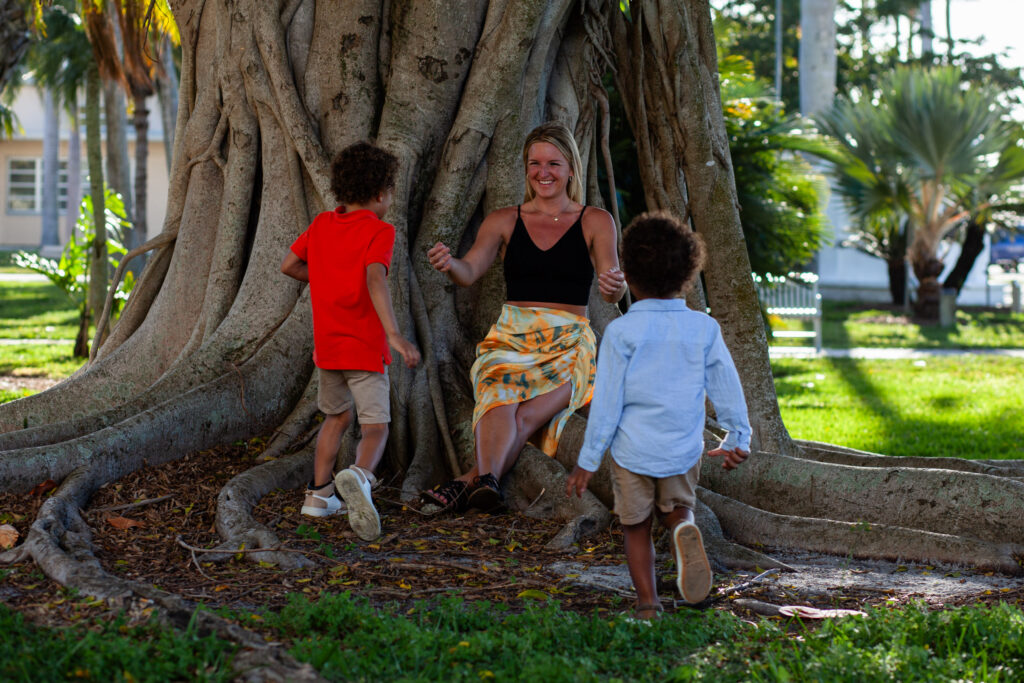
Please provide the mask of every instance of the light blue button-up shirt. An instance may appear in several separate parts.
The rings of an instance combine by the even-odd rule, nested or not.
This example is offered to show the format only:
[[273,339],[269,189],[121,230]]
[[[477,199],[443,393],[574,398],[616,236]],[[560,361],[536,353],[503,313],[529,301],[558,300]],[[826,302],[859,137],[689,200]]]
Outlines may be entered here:
[[598,354],[596,382],[583,445],[577,463],[584,470],[597,471],[605,451],[609,448],[616,463],[631,472],[659,478],[685,473],[697,463],[703,450],[703,432],[705,424],[705,395],[712,400],[720,425],[729,431],[721,448],[750,450],[751,429],[739,377],[716,320],[706,314],[689,309],[682,299],[643,299],[633,304],[625,315],[607,325]]

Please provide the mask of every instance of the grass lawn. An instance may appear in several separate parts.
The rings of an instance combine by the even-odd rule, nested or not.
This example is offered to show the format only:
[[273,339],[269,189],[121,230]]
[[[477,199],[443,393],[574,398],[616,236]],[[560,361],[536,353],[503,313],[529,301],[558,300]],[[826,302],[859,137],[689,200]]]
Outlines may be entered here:
[[904,360],[862,360],[830,358],[772,360],[783,420],[794,438],[823,441],[890,455],[945,456],[978,459],[1021,458],[1024,454],[1024,422],[1020,418],[1020,407],[1024,402],[1024,370],[1020,359],[994,356],[965,356]]
[[[1024,313],[1013,313],[1005,309],[966,308],[957,311],[955,327],[943,328],[936,325],[921,325],[907,318],[902,311],[888,307],[872,307],[854,303],[824,300],[823,305],[822,332],[823,346],[827,348],[879,347],[968,349],[973,348],[1024,348]],[[801,321],[774,319],[770,321],[774,329],[810,329],[809,325]],[[773,345],[793,345],[793,339],[782,338],[771,341]]]
[[[763,619],[754,624],[722,611],[679,610],[651,626],[633,623],[616,613],[579,614],[559,609],[556,600],[516,611],[501,603],[467,602],[454,598],[419,602],[409,610],[391,604],[376,608],[346,593],[322,595],[315,602],[298,595],[280,612],[232,614],[239,622],[289,646],[296,659],[311,663],[326,680],[479,681],[501,680],[588,681],[848,681],[937,680],[1018,681],[1024,673],[1024,616],[1019,609],[1000,604],[934,612],[918,606],[900,610],[872,609],[864,616],[826,622],[817,628]],[[0,622],[6,637],[0,641],[0,676],[11,681],[74,679],[137,681],[189,680],[231,680],[232,646],[192,632],[127,625],[121,620],[84,622],[80,627],[53,629],[31,627],[18,615],[0,604]]]
[[0,339],[74,339],[78,328],[78,311],[74,304],[59,288],[47,281],[0,281]]

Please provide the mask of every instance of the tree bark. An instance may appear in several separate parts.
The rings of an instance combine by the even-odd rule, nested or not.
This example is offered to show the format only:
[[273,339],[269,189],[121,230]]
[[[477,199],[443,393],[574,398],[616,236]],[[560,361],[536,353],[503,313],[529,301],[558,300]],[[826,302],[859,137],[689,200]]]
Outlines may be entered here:
[[958,295],[961,291],[978,257],[984,249],[985,225],[976,217],[967,222],[964,239],[961,245],[961,252],[954,267],[947,276],[942,285],[943,289],[955,289]]
[[[46,477],[65,481],[68,504],[83,506],[94,488],[134,470],[204,448],[281,428],[269,454],[285,455],[237,478],[221,492],[217,525],[226,551],[242,542],[268,548],[275,539],[248,514],[255,500],[275,486],[296,487],[306,476],[315,390],[308,288],[278,273],[282,255],[318,212],[335,207],[328,171],[334,153],[357,139],[371,139],[396,153],[402,162],[389,219],[398,233],[388,281],[401,330],[425,352],[420,368],[391,367],[391,433],[384,468],[399,476],[404,499],[473,461],[472,391],[467,374],[475,349],[504,299],[500,262],[473,288],[457,289],[429,266],[424,252],[438,239],[465,253],[487,211],[521,201],[524,179],[520,156],[523,137],[536,123],[555,116],[572,127],[584,150],[587,179],[595,177],[597,110],[592,88],[613,67],[637,141],[648,207],[675,211],[701,233],[708,245],[707,299],[739,366],[760,450],[737,473],[706,465],[702,475],[724,524],[702,506],[698,517],[720,562],[747,567],[772,561],[734,546],[748,517],[766,539],[841,553],[863,520],[894,535],[877,534],[857,552],[888,557],[905,545],[923,559],[941,535],[943,561],[984,562],[1005,571],[1022,531],[1012,511],[1020,508],[1023,484],[999,470],[923,468],[907,461],[880,467],[864,455],[791,441],[778,412],[764,334],[743,241],[717,83],[715,46],[708,0],[637,1],[625,15],[617,2],[426,0],[279,3],[239,0],[229,5],[183,0],[173,3],[183,44],[180,98],[167,213],[156,248],[114,330],[85,369],[48,391],[0,407],[0,481],[5,488],[24,491]],[[581,500],[564,497],[565,469],[576,458],[585,422],[574,416],[554,460],[527,446],[506,482],[511,508],[564,521],[551,544],[563,548],[608,523],[611,494],[606,473],[595,476],[593,493]],[[88,592],[121,591],[82,560],[52,558],[60,534],[88,532],[72,517],[41,522],[26,553],[59,581],[77,582]],[[616,314],[612,306],[593,304],[591,313],[597,333]],[[828,531],[827,546],[801,529]],[[353,444],[348,440],[340,461],[351,461]]]

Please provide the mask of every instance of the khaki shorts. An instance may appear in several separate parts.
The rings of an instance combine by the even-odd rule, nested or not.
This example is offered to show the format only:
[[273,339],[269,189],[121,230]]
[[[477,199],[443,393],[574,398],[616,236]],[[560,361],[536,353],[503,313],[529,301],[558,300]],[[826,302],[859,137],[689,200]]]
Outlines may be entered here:
[[695,490],[699,479],[700,461],[684,474],[676,475],[664,478],[657,478],[635,473],[621,467],[612,458],[611,463],[615,510],[624,526],[642,523],[654,512],[655,505],[661,513],[670,513],[674,508],[683,507],[693,510],[695,506]]
[[359,424],[378,424],[390,422],[390,403],[388,374],[386,365],[383,373],[363,370],[334,370],[319,368],[318,408],[326,415],[336,415],[351,409],[354,400]]

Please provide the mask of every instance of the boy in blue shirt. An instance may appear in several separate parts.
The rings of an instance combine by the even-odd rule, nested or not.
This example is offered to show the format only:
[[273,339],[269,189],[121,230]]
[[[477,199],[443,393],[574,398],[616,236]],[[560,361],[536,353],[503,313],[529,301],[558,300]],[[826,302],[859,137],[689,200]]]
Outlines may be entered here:
[[607,325],[599,351],[596,382],[584,441],[577,464],[567,481],[567,494],[581,496],[606,450],[610,449],[615,509],[623,526],[626,560],[637,594],[637,616],[644,620],[657,617],[662,608],[656,592],[655,553],[651,536],[653,513],[671,531],[678,575],[677,586],[686,603],[700,603],[711,592],[712,574],[693,515],[705,424],[705,396],[713,402],[719,423],[729,432],[718,448],[708,451],[709,456],[722,457],[725,470],[737,467],[749,454],[751,430],[739,377],[716,321],[704,313],[690,310],[679,296],[693,281],[703,265],[704,249],[700,237],[669,214],[645,213],[635,219],[623,234],[622,267],[635,300],[626,314]]

